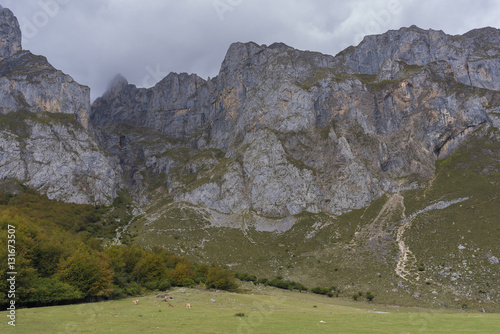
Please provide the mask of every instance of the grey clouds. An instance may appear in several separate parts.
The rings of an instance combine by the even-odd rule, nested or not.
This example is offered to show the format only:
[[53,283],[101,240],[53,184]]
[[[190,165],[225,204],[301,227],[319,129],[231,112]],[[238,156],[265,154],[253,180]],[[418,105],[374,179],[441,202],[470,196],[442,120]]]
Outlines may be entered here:
[[155,0],[0,0],[1,5],[12,10],[19,20],[23,34],[23,48],[47,57],[52,65],[70,75],[80,83],[90,86],[92,99],[102,95],[111,79],[119,72],[138,87],[151,86],[172,71],[194,73],[204,78],[216,76],[230,43],[254,41],[259,44],[271,44],[275,42],[283,42],[297,49],[315,51],[334,55],[349,46],[358,44],[364,35],[382,33],[388,30],[416,25],[424,29],[442,30],[449,34],[462,34],[472,29],[488,26],[499,27],[500,2],[493,0],[470,1],[466,0],[354,0],[350,1],[332,0],[311,0],[307,1],[291,0],[191,0],[185,1]]

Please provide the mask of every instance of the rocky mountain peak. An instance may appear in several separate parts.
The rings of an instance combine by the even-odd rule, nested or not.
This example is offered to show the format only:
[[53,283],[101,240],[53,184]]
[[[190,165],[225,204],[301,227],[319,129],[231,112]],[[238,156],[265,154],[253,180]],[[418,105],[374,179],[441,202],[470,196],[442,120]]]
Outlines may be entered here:
[[11,11],[0,6],[0,176],[0,180],[11,179],[21,182],[45,194],[49,197],[69,202],[82,203],[110,204],[117,193],[118,176],[115,163],[101,149],[87,131],[90,108],[90,89],[74,81],[72,77],[55,68],[42,56],[35,55],[21,48],[21,33],[18,21]]
[[272,49],[280,51],[287,51],[294,50],[293,48],[289,46],[284,43],[280,42],[275,42],[269,46],[269,49]]
[[403,62],[410,65],[423,66],[436,61],[444,61],[449,63],[459,82],[471,86],[496,90],[500,90],[500,83],[495,79],[499,73],[497,64],[500,53],[500,35],[499,30],[492,28],[477,29],[463,35],[452,36],[438,30],[425,30],[414,26],[397,30],[392,30],[380,35],[366,36],[358,46],[348,48],[339,54],[338,58],[343,60],[345,64],[356,72],[363,74],[374,75],[378,74],[387,59]]
[[477,39],[484,42],[500,44],[500,29],[495,28],[491,27],[483,27],[485,28],[474,29],[464,34],[463,36],[472,39],[476,40]]
[[[230,214],[249,209],[269,217],[282,217],[306,211],[339,214],[367,205],[384,193],[401,190],[399,179],[412,175],[423,181],[433,178],[436,160],[451,154],[467,135],[489,120],[485,105],[496,105],[493,97],[499,89],[498,44],[482,48],[497,33],[491,29],[474,32],[477,41],[465,36],[451,36],[437,30],[426,30],[412,26],[365,38],[358,46],[347,49],[335,57],[315,52],[296,50],[282,43],[259,45],[253,42],[231,44],[222,63],[219,75],[208,82],[193,74],[171,73],[150,89],[138,89],[118,77],[111,86],[117,97],[96,100],[92,107],[91,122],[98,131],[102,131],[101,145],[118,156],[124,170],[131,171],[128,183],[146,190],[149,180],[162,176],[173,202],[187,202]],[[151,129],[146,134],[133,128]],[[144,174],[144,181],[138,178],[137,170]],[[477,89],[489,90],[481,95]],[[158,141],[169,145],[156,146]]]
[[17,19],[9,9],[1,7],[0,12],[0,82],[0,114],[6,114],[22,110],[32,112],[42,112],[72,114],[84,128],[88,128],[88,120],[90,109],[90,88],[74,81],[72,77],[53,67],[45,57],[32,54],[28,50],[23,51],[21,45],[21,30]]
[[263,51],[265,48],[253,42],[244,43],[237,42],[231,44],[227,52],[221,67],[221,72],[240,68],[248,63],[252,59],[254,55]]
[[0,60],[8,58],[14,54],[22,50],[21,41],[21,32],[18,20],[10,10],[6,8],[0,7]]
[[111,98],[117,96],[121,90],[129,84],[126,78],[120,74],[117,74],[110,83],[107,90],[104,95],[105,98]]

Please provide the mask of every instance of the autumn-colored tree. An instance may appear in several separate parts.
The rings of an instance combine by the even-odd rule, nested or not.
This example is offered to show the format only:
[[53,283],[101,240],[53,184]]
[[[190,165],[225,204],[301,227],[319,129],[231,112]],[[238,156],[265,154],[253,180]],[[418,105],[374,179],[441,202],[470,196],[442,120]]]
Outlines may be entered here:
[[192,264],[187,261],[182,261],[184,262],[179,262],[175,267],[175,269],[170,271],[169,273],[169,277],[173,283],[174,284],[180,286],[182,286],[183,282],[188,279],[193,279],[196,277],[194,269]]
[[52,230],[41,231],[35,238],[36,242],[30,249],[30,257],[33,262],[33,267],[36,268],[41,277],[49,277],[55,274],[58,268],[58,265],[61,259],[66,258],[72,254],[72,251],[83,244],[77,240],[68,233],[65,233],[60,230],[50,229]]
[[[126,295],[142,293],[144,287],[151,289],[168,289],[171,284],[189,286],[207,281],[207,285],[220,289],[231,289],[235,287],[234,280],[231,273],[219,268],[211,268],[204,264],[194,265],[186,259],[175,255],[162,247],[154,247],[150,251],[134,245],[127,245],[103,247],[102,240],[95,237],[102,235],[103,228],[113,227],[100,220],[107,208],[65,203],[51,200],[26,187],[20,186],[21,193],[14,195],[0,192],[0,257],[7,260],[7,247],[8,225],[15,226],[16,266],[16,303],[32,306],[63,303],[98,297],[120,297]],[[8,290],[6,273],[10,271],[6,261],[0,261],[0,305],[5,305],[9,300],[4,292]]]
[[[6,210],[0,216],[0,258],[3,259],[0,263],[0,290],[2,294],[6,293],[10,289],[5,289],[9,276],[7,272],[17,271],[16,278],[16,300],[21,303],[29,293],[33,291],[33,281],[37,276],[37,271],[32,265],[31,255],[29,249],[37,242],[33,239],[37,236],[34,232],[37,228],[27,221],[25,217],[17,216]],[[11,268],[8,267],[8,244],[7,240],[16,241],[10,244],[15,247],[15,262]],[[14,232],[14,239],[8,239],[8,229]],[[4,301],[0,296],[0,304]]]
[[208,270],[207,278],[205,283],[208,288],[213,288],[223,290],[234,290],[238,287],[235,281],[234,275],[229,271],[222,268],[217,267],[213,267]]
[[124,249],[122,254],[122,258],[124,263],[124,267],[123,269],[125,273],[132,274],[136,265],[140,260],[144,254],[144,250],[140,248],[135,245],[132,245],[125,248]]
[[166,275],[166,269],[164,263],[162,259],[158,254],[152,252],[148,252],[142,256],[135,266],[133,271],[133,275],[138,282],[142,283],[151,282],[155,282]]
[[116,245],[112,245],[107,248],[105,252],[109,257],[111,261],[111,266],[115,272],[116,273],[120,273],[124,270],[125,266],[124,255],[125,247],[120,246]]
[[184,258],[172,254],[168,254],[164,256],[164,260],[166,267],[174,270],[178,263],[185,262],[187,262],[188,261]]
[[103,253],[91,250],[85,247],[81,247],[71,256],[60,263],[58,271],[55,276],[62,281],[76,287],[83,292],[85,297],[108,297],[112,291],[111,285],[113,277],[113,272],[111,268],[111,262],[108,256]]

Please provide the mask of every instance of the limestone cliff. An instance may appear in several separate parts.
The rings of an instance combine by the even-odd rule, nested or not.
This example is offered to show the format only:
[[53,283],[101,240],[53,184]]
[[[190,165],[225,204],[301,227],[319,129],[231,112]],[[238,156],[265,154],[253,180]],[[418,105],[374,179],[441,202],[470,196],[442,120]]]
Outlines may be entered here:
[[384,193],[419,187],[422,182],[432,179],[436,161],[454,151],[469,134],[483,124],[493,124],[499,100],[500,64],[500,31],[491,28],[479,29],[460,36],[450,36],[440,32],[409,27],[377,36],[368,36],[357,46],[346,49],[335,57],[314,52],[300,51],[280,43],[268,46],[251,43],[236,43],[230,46],[217,77],[207,80],[194,75],[171,73],[151,89],[138,89],[121,77],[116,78],[105,95],[93,104],[89,121],[98,129],[100,142],[106,150],[119,157],[129,185],[141,193],[144,204],[148,196],[144,189],[156,189],[174,201],[185,201],[229,214],[250,210],[267,217],[282,217],[306,211],[339,214],[363,207]]
[[88,119],[90,108],[90,91],[88,87],[80,85],[69,76],[51,66],[45,57],[34,55],[27,51],[21,49],[21,34],[18,21],[11,11],[5,8],[0,8],[0,179],[16,179],[46,194],[51,198],[78,203],[110,204],[117,195],[118,183],[120,179],[119,168],[114,158],[104,153],[88,132]]
[[0,61],[7,58],[21,50],[21,32],[19,24],[13,13],[9,9],[3,8],[0,4]]

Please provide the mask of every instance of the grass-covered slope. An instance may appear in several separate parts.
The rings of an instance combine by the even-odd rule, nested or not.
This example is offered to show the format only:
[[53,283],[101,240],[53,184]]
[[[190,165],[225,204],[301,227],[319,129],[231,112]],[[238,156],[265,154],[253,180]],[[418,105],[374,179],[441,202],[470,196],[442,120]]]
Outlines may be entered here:
[[[500,133],[495,127],[484,127],[472,135],[471,139],[452,155],[437,162],[435,178],[418,189],[384,195],[367,207],[336,217],[322,213],[318,214],[304,213],[282,219],[270,219],[259,216],[256,212],[248,211],[232,215],[226,215],[183,203],[159,202],[145,211],[145,215],[131,225],[129,231],[134,237],[135,242],[144,246],[163,246],[197,261],[214,262],[228,266],[236,271],[247,272],[262,277],[273,278],[278,275],[304,284],[310,288],[317,285],[339,287],[345,297],[359,291],[372,291],[380,302],[457,307],[469,307],[498,309],[499,296],[500,266],[495,259],[500,257],[500,225],[498,220],[500,216]],[[401,179],[402,186],[416,181],[409,177]]]

